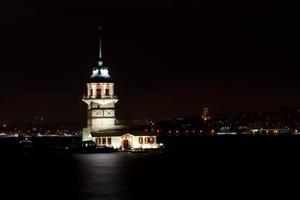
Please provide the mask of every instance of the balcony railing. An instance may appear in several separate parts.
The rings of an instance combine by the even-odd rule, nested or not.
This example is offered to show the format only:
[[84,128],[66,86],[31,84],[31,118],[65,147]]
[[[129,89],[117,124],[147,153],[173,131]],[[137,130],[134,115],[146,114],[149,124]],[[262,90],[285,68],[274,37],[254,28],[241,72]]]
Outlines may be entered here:
[[89,96],[85,95],[84,94],[83,99],[117,99],[117,96],[113,95],[101,95]]

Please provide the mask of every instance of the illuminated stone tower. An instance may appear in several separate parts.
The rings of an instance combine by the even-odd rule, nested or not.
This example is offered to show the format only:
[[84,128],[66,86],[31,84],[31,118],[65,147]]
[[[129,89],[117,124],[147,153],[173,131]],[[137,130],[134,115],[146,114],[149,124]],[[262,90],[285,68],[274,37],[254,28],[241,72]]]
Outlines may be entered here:
[[109,74],[108,68],[104,67],[102,54],[101,35],[100,33],[99,42],[99,58],[98,65],[93,68],[92,76],[87,84],[87,95],[83,97],[83,101],[87,104],[88,110],[87,108],[88,113],[87,118],[87,127],[83,131],[83,135],[82,137],[83,141],[91,140],[95,139],[91,136],[91,132],[97,132],[102,130],[115,128],[116,124],[115,111],[115,104],[118,100],[114,93],[114,84]]

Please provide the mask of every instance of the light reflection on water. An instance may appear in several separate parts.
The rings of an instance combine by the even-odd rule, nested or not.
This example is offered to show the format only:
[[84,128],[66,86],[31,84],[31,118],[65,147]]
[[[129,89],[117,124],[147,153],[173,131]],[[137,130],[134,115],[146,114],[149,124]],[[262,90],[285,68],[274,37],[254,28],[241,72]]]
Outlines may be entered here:
[[32,200],[37,199],[49,199],[53,200],[60,199],[85,200],[128,199],[145,199],[152,196],[153,192],[149,193],[148,187],[153,188],[158,187],[153,185],[154,181],[157,180],[157,162],[152,162],[152,158],[157,159],[161,157],[156,153],[136,154],[122,152],[118,153],[80,154],[75,154],[71,155],[67,154],[60,155],[44,154],[24,156],[14,155],[3,157],[1,159],[0,170],[1,174],[0,179],[0,200],[18,199],[21,197],[28,197]]
[[[41,199],[104,200],[111,199],[115,200],[156,199],[188,199],[204,199],[208,195],[212,198],[217,197],[221,189],[223,197],[237,197],[236,188],[241,192],[247,193],[248,188],[251,188],[254,180],[256,189],[263,188],[263,192],[270,193],[264,186],[273,184],[272,193],[277,186],[283,187],[281,183],[289,184],[294,182],[280,179],[286,177],[294,177],[294,181],[299,180],[299,163],[297,165],[298,149],[289,150],[284,153],[275,149],[269,150],[270,146],[266,149],[249,146],[244,148],[229,147],[220,149],[220,146],[212,145],[196,151],[174,151],[166,153],[152,152],[139,154],[123,153],[80,154],[68,155],[43,155],[25,157],[13,156],[1,157],[0,200],[13,199],[19,199],[25,196],[31,199]],[[285,168],[280,164],[284,163]]]
[[115,153],[110,153],[106,154],[84,154],[73,156],[81,162],[78,168],[81,176],[81,186],[79,189],[79,196],[83,199],[122,199],[125,195],[126,191],[126,187],[122,187],[123,184],[127,185],[124,177],[124,160],[125,154]]
[[148,183],[150,183],[156,178],[150,175],[154,172],[146,172],[150,170],[157,170],[153,167],[155,164],[149,166],[145,165],[145,156],[150,157],[155,155],[155,153],[145,155],[128,153],[105,153],[103,154],[88,154],[74,155],[74,158],[79,162],[78,170],[80,171],[81,179],[81,183],[78,195],[83,199],[93,200],[94,199],[133,199],[146,195],[138,194],[144,190],[140,184],[142,184],[148,187]]

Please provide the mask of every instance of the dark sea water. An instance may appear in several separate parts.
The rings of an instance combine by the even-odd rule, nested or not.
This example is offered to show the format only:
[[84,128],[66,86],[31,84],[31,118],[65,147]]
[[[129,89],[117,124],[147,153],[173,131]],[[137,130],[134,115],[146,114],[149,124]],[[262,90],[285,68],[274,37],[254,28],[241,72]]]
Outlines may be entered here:
[[290,199],[293,195],[293,199],[298,199],[300,195],[300,163],[300,147],[298,142],[286,140],[276,141],[271,140],[250,142],[246,140],[230,141],[223,140],[194,141],[182,148],[175,146],[163,152],[131,153],[127,152],[88,154],[54,154],[20,155],[5,153],[1,154],[0,199],[62,199],[103,200],[110,199],[114,200],[123,199],[222,199],[243,199],[247,198],[256,199],[268,199],[273,198]]

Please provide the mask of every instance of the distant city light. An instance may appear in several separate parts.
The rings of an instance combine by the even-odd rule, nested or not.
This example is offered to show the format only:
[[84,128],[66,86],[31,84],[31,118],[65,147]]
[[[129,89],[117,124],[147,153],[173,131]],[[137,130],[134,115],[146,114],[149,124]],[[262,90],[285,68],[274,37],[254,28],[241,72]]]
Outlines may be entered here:
[[221,135],[236,135],[238,133],[234,132],[219,132],[216,134]]

